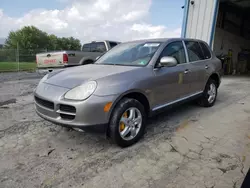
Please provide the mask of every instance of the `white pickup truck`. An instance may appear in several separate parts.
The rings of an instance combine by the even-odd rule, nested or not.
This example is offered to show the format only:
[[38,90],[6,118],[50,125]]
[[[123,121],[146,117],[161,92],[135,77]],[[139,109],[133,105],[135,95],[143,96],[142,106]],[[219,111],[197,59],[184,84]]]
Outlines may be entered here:
[[67,50],[63,51],[48,52],[36,54],[36,58],[37,66],[38,69],[47,68],[60,68],[70,66],[74,66],[81,65],[90,64],[94,62],[98,56],[100,56],[121,42],[111,41],[95,41],[93,42],[84,44],[81,51],[71,51]]

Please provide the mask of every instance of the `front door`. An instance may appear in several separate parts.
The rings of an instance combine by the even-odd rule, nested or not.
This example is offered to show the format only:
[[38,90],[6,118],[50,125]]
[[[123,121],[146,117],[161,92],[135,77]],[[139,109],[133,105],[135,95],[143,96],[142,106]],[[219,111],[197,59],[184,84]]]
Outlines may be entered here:
[[189,71],[186,62],[186,57],[184,47],[182,41],[177,41],[171,43],[166,46],[159,57],[157,61],[157,63],[159,63],[161,58],[166,56],[170,56],[175,58],[177,60],[178,64],[177,66],[173,67],[163,67],[154,69],[155,78],[154,80],[155,84],[155,88],[153,89],[154,93],[154,105],[156,109],[168,104],[169,103],[170,104],[182,98],[188,91],[189,93],[190,86],[189,82],[187,78],[188,78]]

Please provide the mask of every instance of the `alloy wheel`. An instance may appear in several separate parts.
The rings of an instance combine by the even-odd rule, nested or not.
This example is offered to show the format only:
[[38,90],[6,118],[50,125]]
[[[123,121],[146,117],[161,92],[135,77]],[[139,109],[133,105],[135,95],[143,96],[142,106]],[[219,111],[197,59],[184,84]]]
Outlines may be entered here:
[[131,140],[136,137],[139,132],[141,128],[142,122],[142,115],[140,111],[140,110],[135,107],[130,107],[132,108],[127,109],[123,114],[119,122],[119,132],[122,139],[127,140],[125,141]]

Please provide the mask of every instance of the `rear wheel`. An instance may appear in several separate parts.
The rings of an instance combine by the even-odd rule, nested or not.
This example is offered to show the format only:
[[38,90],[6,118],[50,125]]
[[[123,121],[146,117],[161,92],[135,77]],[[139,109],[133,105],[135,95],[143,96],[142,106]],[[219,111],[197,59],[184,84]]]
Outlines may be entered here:
[[213,106],[216,100],[217,96],[217,86],[216,81],[212,80],[214,79],[209,79],[209,80],[206,85],[205,89],[200,99],[199,98],[199,103],[200,105],[205,107],[209,107]]
[[109,128],[110,134],[111,139],[118,145],[122,147],[126,147],[132,145],[138,141],[143,135],[144,133],[146,120],[146,116],[144,108],[142,104],[138,101],[134,99],[133,99],[126,98],[121,100],[115,108],[112,115]]

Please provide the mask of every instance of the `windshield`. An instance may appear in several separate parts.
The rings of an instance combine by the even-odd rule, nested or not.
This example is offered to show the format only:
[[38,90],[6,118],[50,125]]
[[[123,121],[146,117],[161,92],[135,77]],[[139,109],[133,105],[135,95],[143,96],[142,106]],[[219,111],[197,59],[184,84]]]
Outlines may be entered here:
[[146,66],[149,62],[159,47],[161,43],[157,42],[136,42],[132,43],[127,43],[121,44],[115,47],[102,56],[101,58],[96,61],[96,64],[107,64],[118,65],[139,66]]

